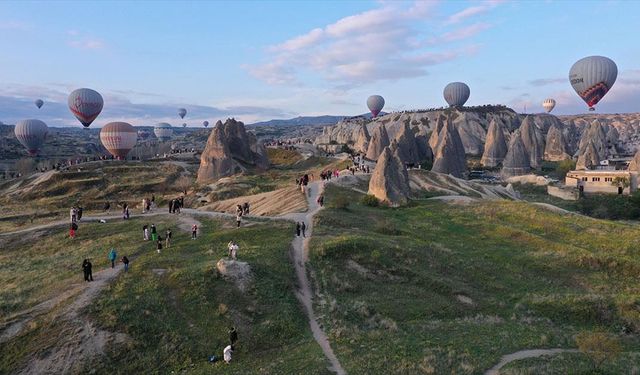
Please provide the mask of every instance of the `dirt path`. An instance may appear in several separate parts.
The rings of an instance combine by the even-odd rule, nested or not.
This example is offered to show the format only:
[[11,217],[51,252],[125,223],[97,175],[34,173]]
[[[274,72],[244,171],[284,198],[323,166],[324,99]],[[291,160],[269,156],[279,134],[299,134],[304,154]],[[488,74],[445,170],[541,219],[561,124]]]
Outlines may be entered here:
[[545,356],[554,355],[562,353],[574,353],[578,351],[574,349],[568,349],[556,348],[554,349],[538,349],[524,350],[502,356],[500,362],[490,369],[485,372],[485,375],[498,375],[501,368],[514,361],[523,359],[530,358]]
[[319,325],[313,309],[313,294],[307,274],[306,263],[308,261],[309,243],[313,228],[313,221],[314,215],[322,208],[315,202],[322,188],[322,182],[314,182],[309,185],[312,193],[307,197],[309,210],[305,213],[292,214],[286,215],[286,217],[297,222],[304,221],[306,225],[306,237],[296,236],[292,242],[294,263],[299,286],[297,293],[297,297],[304,306],[314,338],[321,347],[324,353],[331,365],[330,370],[340,375],[346,373],[334,353],[326,335]]

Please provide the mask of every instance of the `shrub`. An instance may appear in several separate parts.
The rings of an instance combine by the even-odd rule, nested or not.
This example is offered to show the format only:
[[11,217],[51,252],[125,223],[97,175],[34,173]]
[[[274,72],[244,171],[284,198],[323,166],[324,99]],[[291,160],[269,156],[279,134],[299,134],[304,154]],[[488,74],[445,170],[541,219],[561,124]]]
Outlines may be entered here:
[[576,343],[580,352],[588,356],[592,362],[595,369],[599,369],[604,361],[613,359],[621,353],[622,349],[618,339],[609,335],[604,332],[582,332],[576,336]]
[[394,236],[402,234],[401,233],[401,231],[397,228],[393,222],[387,220],[383,220],[376,223],[374,231],[381,234]]
[[338,195],[331,201],[333,202],[329,205],[334,208],[346,210],[349,207],[350,203],[349,199],[344,195]]
[[373,196],[375,195],[367,194],[361,199],[361,203],[364,205],[371,207],[378,207],[380,203],[380,202],[377,197]]
[[570,159],[566,159],[564,160],[559,162],[556,167],[556,171],[559,177],[559,179],[564,179],[569,171],[574,170],[576,166],[576,162],[574,160]]

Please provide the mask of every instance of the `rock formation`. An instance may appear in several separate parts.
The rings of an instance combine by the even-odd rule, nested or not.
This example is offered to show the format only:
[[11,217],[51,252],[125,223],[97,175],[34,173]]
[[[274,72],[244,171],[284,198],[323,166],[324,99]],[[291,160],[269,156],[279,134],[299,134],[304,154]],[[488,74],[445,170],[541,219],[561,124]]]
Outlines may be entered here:
[[545,148],[543,135],[539,128],[535,124],[532,116],[527,116],[523,121],[519,131],[524,146],[529,156],[530,166],[531,168],[540,169]]
[[585,146],[583,151],[580,154],[576,163],[576,170],[587,170],[595,167],[599,165],[600,161],[599,154],[597,149],[595,145],[592,141],[588,141],[590,142]]
[[629,171],[636,172],[640,172],[640,147],[636,153],[635,153],[634,157],[631,161],[629,165]]
[[385,147],[379,157],[371,177],[369,184],[368,194],[374,195],[381,201],[386,204],[394,206],[405,204],[408,200],[410,190],[408,173],[398,154],[397,148],[395,153],[391,151],[390,147]]
[[486,135],[486,129],[482,126],[480,118],[474,113],[467,112],[463,112],[455,118],[453,122],[457,129],[464,148],[467,155],[479,156],[483,153]]
[[492,119],[489,126],[484,147],[484,151],[481,160],[481,164],[486,167],[497,167],[504,159],[508,150],[503,128],[500,120]]
[[405,165],[410,164],[417,164],[422,161],[418,146],[416,142],[416,138],[414,132],[410,129],[409,122],[410,121],[406,121],[394,140],[398,142],[398,153],[401,159]]
[[446,174],[450,174],[461,179],[466,171],[466,160],[464,147],[460,138],[459,133],[449,117],[444,128],[440,131],[434,152],[434,159],[432,171]]
[[610,126],[606,133],[607,147],[607,152],[609,156],[616,156],[618,155],[618,151],[617,146],[619,142],[619,134],[616,128],[612,126]]
[[583,133],[580,142],[578,152],[578,156],[586,152],[587,147],[591,142],[595,150],[596,150],[599,160],[603,160],[607,158],[607,153],[608,147],[607,136],[605,130],[601,124],[598,120],[594,120],[589,126]]
[[230,176],[244,170],[248,167],[253,167],[260,170],[268,169],[269,162],[266,150],[263,145],[258,142],[254,134],[247,132],[242,122],[239,122],[234,119],[227,119],[224,124],[220,121],[217,122],[208,139],[204,151],[202,152],[199,170],[197,180],[200,183],[206,183],[215,181],[222,177]]
[[432,132],[428,142],[431,149],[433,152],[436,148],[438,143],[440,133],[445,126],[446,119],[447,118],[443,115],[438,116],[438,117],[436,125]]
[[363,154],[367,152],[369,144],[371,138],[367,128],[366,124],[361,124],[354,146],[355,151]]
[[428,137],[426,131],[422,128],[416,127],[412,129],[415,135],[415,139],[419,155],[420,155],[420,162],[424,161],[433,162],[433,153],[429,145],[428,141]]
[[513,135],[509,145],[509,148],[506,156],[503,162],[503,167],[500,173],[505,177],[517,176],[530,173],[531,168],[529,155],[522,139],[520,131],[516,131]]
[[567,146],[562,129],[556,124],[554,124],[549,128],[546,139],[546,144],[544,152],[544,160],[553,161],[560,161],[572,158],[567,150]]
[[381,124],[376,128],[374,130],[368,146],[367,152],[365,157],[370,160],[376,161],[382,152],[384,148],[390,145],[390,141],[384,124]]

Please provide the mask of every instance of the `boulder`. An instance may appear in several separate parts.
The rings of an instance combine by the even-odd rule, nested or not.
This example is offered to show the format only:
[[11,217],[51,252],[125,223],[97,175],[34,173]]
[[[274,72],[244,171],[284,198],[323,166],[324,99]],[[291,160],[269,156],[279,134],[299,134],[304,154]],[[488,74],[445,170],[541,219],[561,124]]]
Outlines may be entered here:
[[410,194],[408,172],[397,151],[393,153],[390,147],[385,147],[379,157],[371,177],[369,184],[368,194],[374,195],[382,202],[389,205],[394,206],[402,205],[407,203]]
[[250,286],[253,278],[250,265],[248,263],[230,259],[220,259],[216,264],[217,271],[223,276],[223,278],[235,284],[238,289],[242,292],[246,292]]
[[526,151],[529,157],[529,163],[531,168],[537,169],[541,168],[545,147],[544,142],[544,138],[541,131],[536,124],[533,116],[526,116],[521,125],[520,130],[520,136]]
[[363,154],[367,152],[369,143],[371,138],[367,128],[366,124],[362,123],[358,131],[356,139],[354,146],[355,151]]
[[507,154],[503,162],[503,167],[501,171],[502,176],[506,178],[514,176],[529,174],[531,169],[530,160],[527,150],[522,139],[520,131],[516,131],[512,137]]
[[492,119],[490,123],[486,138],[483,154],[481,160],[481,164],[486,167],[497,167],[503,160],[507,153],[508,149],[501,121],[498,119]]
[[390,145],[390,141],[384,124],[380,124],[377,128],[375,128],[372,135],[367,149],[366,158],[373,161],[376,161],[384,149],[386,147]]
[[434,153],[434,159],[432,171],[440,173],[449,174],[461,179],[466,172],[466,160],[464,147],[460,138],[459,133],[449,117],[445,125],[440,132]]
[[217,180],[221,178],[233,175],[247,169],[247,167],[253,167],[259,170],[263,170],[267,169],[269,165],[269,161],[266,150],[263,145],[259,143],[255,135],[246,131],[244,124],[233,119],[227,119],[224,124],[219,120],[210,134],[201,156],[197,179],[198,183],[209,183]]
[[570,159],[571,157],[567,150],[567,146],[562,129],[556,124],[552,124],[547,133],[546,144],[544,154],[544,160],[553,161],[561,161],[566,159]]

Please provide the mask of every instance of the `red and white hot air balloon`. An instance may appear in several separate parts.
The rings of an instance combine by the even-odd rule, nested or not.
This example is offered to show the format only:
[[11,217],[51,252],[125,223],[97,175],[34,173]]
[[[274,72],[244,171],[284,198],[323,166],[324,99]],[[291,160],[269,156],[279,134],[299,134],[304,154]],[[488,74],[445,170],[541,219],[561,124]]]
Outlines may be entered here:
[[36,156],[45,140],[48,133],[48,127],[43,121],[35,119],[28,119],[26,120],[22,120],[17,123],[14,129],[14,133],[19,142],[25,147],[31,156]]
[[132,125],[125,122],[112,122],[105,125],[100,132],[100,139],[104,147],[114,156],[121,160],[124,160],[131,149],[135,146],[137,139],[137,133],[135,129]]
[[86,88],[82,88],[73,91],[69,96],[68,101],[68,105],[70,110],[74,115],[82,124],[86,129],[93,122],[102,111],[104,103],[102,96],[97,92],[91,89]]

